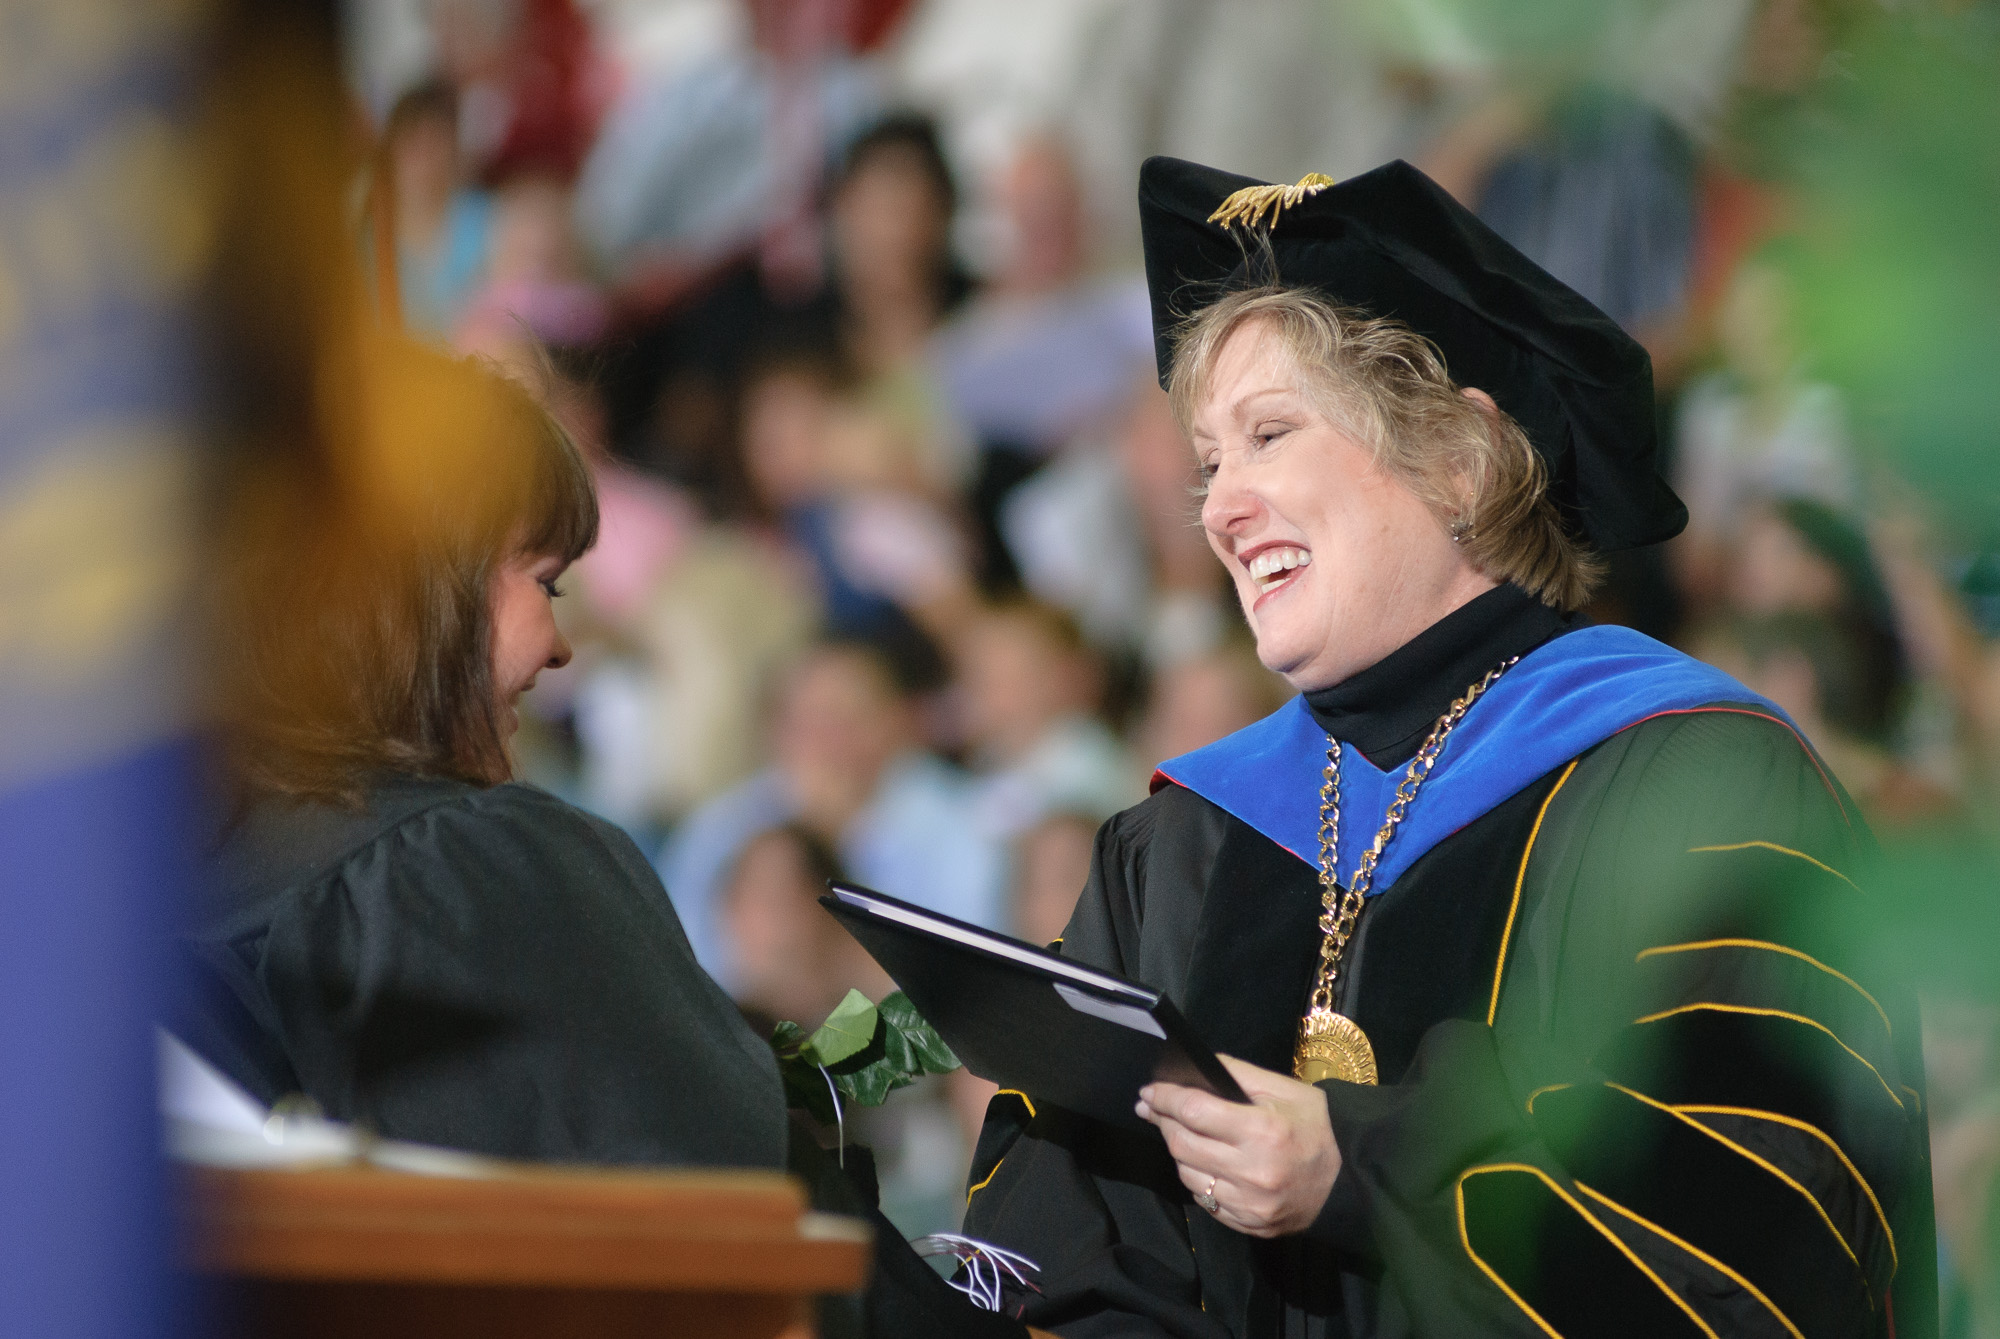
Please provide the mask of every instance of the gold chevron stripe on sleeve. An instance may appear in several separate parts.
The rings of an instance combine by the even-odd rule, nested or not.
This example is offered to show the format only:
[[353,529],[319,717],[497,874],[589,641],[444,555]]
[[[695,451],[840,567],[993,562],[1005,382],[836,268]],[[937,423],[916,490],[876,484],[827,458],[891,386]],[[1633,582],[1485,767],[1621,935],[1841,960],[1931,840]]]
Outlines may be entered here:
[[1465,1213],[1464,1183],[1473,1176],[1490,1173],[1526,1173],[1534,1176],[1606,1239],[1686,1315],[1710,1339],[1719,1339],[1715,1330],[1614,1232],[1540,1168],[1525,1163],[1500,1163],[1478,1166],[1460,1174],[1455,1189],[1458,1224],[1462,1246],[1475,1265],[1547,1334],[1562,1339],[1558,1332],[1537,1312],[1489,1265],[1471,1247]]
[[1890,1020],[1877,998],[1844,973],[1799,950],[1766,941],[1743,938],[1721,938],[1710,940],[1658,946],[1642,950],[1634,961],[1640,961],[1654,956],[1719,948],[1736,947],[1763,950],[1790,956],[1842,981],[1868,1001],[1882,1021],[1886,1031],[1894,1033]]
[[1519,908],[1527,867],[1544,819],[1553,801],[1575,770],[1580,759],[1572,759],[1540,807],[1523,851],[1514,886],[1509,912],[1503,927],[1503,935],[1496,962],[1492,990],[1486,1022],[1489,1027],[1494,1025],[1513,925]]
[[1841,880],[1857,891],[1861,891],[1851,878],[1821,861],[1803,852],[1761,839],[1737,843],[1694,847],[1688,848],[1688,853],[1721,853],[1752,849],[1765,849],[1802,860]]
[[1715,1257],[1579,1181],[1575,1183],[1580,1192],[1622,1216],[1660,1237],[1729,1278],[1765,1307],[1795,1339],[1806,1339],[1797,1325],[1760,1290],[1743,1275]]
[[1669,1105],[1614,1082],[1607,1082],[1606,1087],[1669,1115],[1716,1141],[1767,1172],[1805,1199],[1821,1219],[1832,1236],[1859,1272],[1860,1264],[1857,1254],[1819,1200],[1806,1186],[1767,1159]]
[[1675,1112],[1692,1117],[1704,1115],[1727,1115],[1767,1121],[1787,1126],[1813,1136],[1829,1148],[1861,1189],[1880,1223],[1889,1248],[1892,1266],[1899,1269],[1899,1257],[1893,1230],[1885,1211],[1871,1185],[1832,1136],[1812,1124],[1784,1114],[1766,1110],[1718,1104],[1676,1104],[1672,1108]]
[[1709,1011],[1781,1018],[1806,1025],[1823,1033],[1870,1071],[1894,1104],[1900,1109],[1906,1109],[1905,1104],[1874,1065],[1823,1024],[1807,1016],[1786,1010],[1708,1001],[1685,1004],[1643,1016],[1633,1021],[1635,1026],[1652,1023],[1666,1018],[1693,1012]]

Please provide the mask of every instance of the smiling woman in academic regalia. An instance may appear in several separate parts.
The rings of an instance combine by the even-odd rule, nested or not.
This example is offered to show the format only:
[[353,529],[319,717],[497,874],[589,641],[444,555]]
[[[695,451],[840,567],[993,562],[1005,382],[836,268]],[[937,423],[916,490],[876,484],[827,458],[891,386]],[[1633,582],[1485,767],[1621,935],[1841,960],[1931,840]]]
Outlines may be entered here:
[[1860,959],[1851,927],[1875,913],[1855,879],[1868,839],[1852,806],[1781,711],[1723,675],[1629,630],[1578,624],[1603,553],[1671,538],[1686,513],[1656,474],[1650,367],[1641,347],[1406,165],[1281,190],[1175,160],[1150,160],[1139,185],[1161,368],[1206,480],[1201,522],[1238,591],[1262,659],[1301,692],[1268,720],[1160,767],[1150,799],[1107,822],[1061,953],[1160,987],[1229,1062],[1254,1106],[1155,1083],[1138,1104],[1165,1139],[1145,1140],[1012,1093],[994,1099],[973,1171],[967,1231],[1035,1259],[1039,1292],[1020,1297],[1028,1321],[1068,1335],[1926,1335],[1936,1327],[1926,1145],[1914,1009]]

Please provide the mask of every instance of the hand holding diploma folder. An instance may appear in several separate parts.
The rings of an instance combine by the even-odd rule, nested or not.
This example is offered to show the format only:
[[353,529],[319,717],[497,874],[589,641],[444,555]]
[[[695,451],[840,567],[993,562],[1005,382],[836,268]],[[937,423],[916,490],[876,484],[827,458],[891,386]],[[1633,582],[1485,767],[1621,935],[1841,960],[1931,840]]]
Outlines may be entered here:
[[1168,998],[1149,988],[1073,962],[1044,950],[852,884],[834,883],[821,901],[889,974],[972,1073],[1007,1088],[1120,1126],[1150,1128],[1133,1112],[1139,1088],[1157,1080],[1202,1089],[1235,1102],[1249,1099]]

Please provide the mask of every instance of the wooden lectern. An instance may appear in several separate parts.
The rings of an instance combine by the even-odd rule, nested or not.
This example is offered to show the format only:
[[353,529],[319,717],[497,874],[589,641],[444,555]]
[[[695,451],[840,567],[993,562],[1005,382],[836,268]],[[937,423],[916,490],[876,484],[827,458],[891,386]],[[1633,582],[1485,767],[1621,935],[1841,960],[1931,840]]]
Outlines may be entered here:
[[554,1338],[805,1339],[813,1334],[814,1295],[856,1291],[866,1279],[870,1229],[859,1221],[808,1213],[799,1185],[782,1174],[755,1172],[621,1172],[524,1168],[479,1178],[429,1177],[350,1165],[309,1170],[190,1170],[183,1189],[183,1258],[188,1269],[214,1285],[217,1329],[233,1336],[297,1339],[547,1339]]

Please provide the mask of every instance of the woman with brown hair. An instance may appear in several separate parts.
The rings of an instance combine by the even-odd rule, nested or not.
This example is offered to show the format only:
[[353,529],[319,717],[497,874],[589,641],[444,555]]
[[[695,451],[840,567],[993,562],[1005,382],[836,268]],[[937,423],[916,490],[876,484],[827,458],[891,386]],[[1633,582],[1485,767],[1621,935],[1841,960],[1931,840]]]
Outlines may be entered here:
[[512,778],[508,748],[520,695],[571,654],[552,612],[563,570],[594,542],[599,519],[590,477],[574,446],[525,390],[480,366],[387,340],[361,353],[317,453],[290,451],[282,464],[250,473],[231,527],[218,639],[227,819],[185,945],[196,961],[197,1000],[174,1023],[187,1041],[265,1102],[303,1092],[335,1119],[365,1123],[383,1135],[510,1157],[605,1162],[782,1166],[788,1142],[784,1100],[770,1049],[697,965],[650,864],[619,829]]
[[1017,1321],[976,1311],[908,1248],[865,1189],[791,1125],[773,1052],[697,962],[656,873],[623,831],[513,777],[508,748],[521,695],[571,656],[552,609],[564,570],[595,541],[599,515],[590,475],[572,442],[524,389],[480,365],[383,338],[323,372],[320,416],[261,467],[246,469],[224,527],[225,577],[216,634],[226,817],[183,943],[191,989],[169,1024],[179,1038],[266,1103],[303,1093],[332,1117],[393,1137],[511,1158],[589,1163],[786,1167],[806,1180],[815,1208],[869,1218],[877,1235],[872,1282],[863,1296],[825,1300],[819,1326],[828,1336],[1024,1335]]

